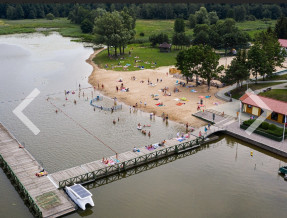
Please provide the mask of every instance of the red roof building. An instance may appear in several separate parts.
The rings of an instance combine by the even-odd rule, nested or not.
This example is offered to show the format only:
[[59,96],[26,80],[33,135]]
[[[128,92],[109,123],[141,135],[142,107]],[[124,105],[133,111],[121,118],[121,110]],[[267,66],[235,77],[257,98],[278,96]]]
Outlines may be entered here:
[[247,93],[241,97],[240,100],[242,102],[243,106],[243,112],[245,112],[256,116],[260,116],[265,110],[267,112],[267,116],[266,118],[280,123],[284,123],[284,115],[287,115],[287,102],[285,102],[277,100],[262,96],[257,95],[253,93]]
[[279,43],[280,43],[281,47],[287,48],[287,39],[278,39]]

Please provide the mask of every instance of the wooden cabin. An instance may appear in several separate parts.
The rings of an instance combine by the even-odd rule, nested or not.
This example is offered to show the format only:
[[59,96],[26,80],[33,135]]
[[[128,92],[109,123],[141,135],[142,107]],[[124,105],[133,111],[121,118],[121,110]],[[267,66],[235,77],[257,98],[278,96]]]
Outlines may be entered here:
[[285,116],[287,116],[287,102],[285,102],[277,100],[262,96],[257,95],[253,93],[247,93],[241,97],[240,100],[242,104],[242,111],[249,114],[257,116],[260,116],[265,110],[267,114],[267,115],[266,119],[277,122],[281,124],[283,124],[285,119]]
[[163,43],[159,45],[160,51],[161,52],[170,52],[171,50],[171,44],[166,43],[165,41],[164,43]]

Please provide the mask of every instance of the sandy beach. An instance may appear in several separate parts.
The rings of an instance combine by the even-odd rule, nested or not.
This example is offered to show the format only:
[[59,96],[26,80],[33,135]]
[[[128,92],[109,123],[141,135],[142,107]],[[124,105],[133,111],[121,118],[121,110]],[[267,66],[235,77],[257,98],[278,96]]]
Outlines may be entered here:
[[[200,102],[199,96],[204,96],[203,103],[207,109],[208,108],[224,102],[218,99],[213,95],[219,90],[215,87],[211,87],[209,91],[206,85],[202,85],[197,87],[181,87],[180,85],[176,85],[176,81],[186,82],[187,81],[175,78],[171,75],[166,74],[169,70],[170,66],[160,67],[156,69],[148,69],[137,71],[116,71],[101,69],[91,60],[102,50],[96,50],[86,61],[94,67],[92,73],[89,77],[89,83],[102,92],[103,94],[112,98],[116,97],[119,101],[131,106],[134,106],[137,102],[138,109],[146,112],[153,113],[159,117],[163,112],[168,115],[169,119],[184,124],[188,123],[190,126],[199,127],[206,123],[192,116],[197,110],[198,103]],[[120,88],[122,83],[125,88],[129,88],[129,92],[116,91],[116,85]],[[166,92],[171,94],[171,96],[164,96],[162,91],[160,91],[166,87],[170,89]],[[178,101],[174,99],[184,98],[188,99],[185,101]],[[157,95],[158,100],[154,100],[151,95]],[[148,80],[156,85],[154,86],[148,85]],[[179,92],[174,93],[174,87],[178,88]],[[157,104],[161,102],[165,106],[157,106]],[[195,85],[195,82],[189,82],[188,85]],[[227,59],[227,63],[230,63],[231,59]],[[191,92],[192,89],[196,90],[198,92]],[[184,103],[180,106],[176,105],[179,103]],[[104,89],[100,88],[104,83]],[[130,79],[134,76],[136,80]],[[224,64],[226,60],[224,59],[222,64]],[[206,98],[205,96],[211,96],[210,98]],[[119,82],[120,78],[123,81]],[[144,104],[146,101],[146,107]],[[143,83],[139,81],[144,81]]]

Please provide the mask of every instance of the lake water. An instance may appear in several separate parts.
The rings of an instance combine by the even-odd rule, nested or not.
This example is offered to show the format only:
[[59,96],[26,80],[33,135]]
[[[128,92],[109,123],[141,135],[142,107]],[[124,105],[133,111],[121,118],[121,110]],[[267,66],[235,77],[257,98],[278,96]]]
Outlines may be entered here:
[[[31,153],[44,167],[50,173],[112,155],[114,152],[83,130],[77,123],[87,129],[118,153],[130,150],[134,145],[138,147],[161,141],[166,138],[174,137],[178,131],[184,131],[184,126],[170,121],[167,126],[159,117],[154,120],[149,120],[149,114],[140,111],[130,113],[129,108],[124,105],[122,110],[112,113],[93,109],[89,104],[93,89],[83,89],[86,97],[71,94],[67,95],[68,100],[65,99],[64,90],[77,90],[80,83],[82,88],[90,87],[87,81],[92,69],[85,61],[94,50],[86,48],[80,43],[74,42],[55,33],[46,36],[40,33],[0,36],[0,120]],[[87,186],[93,194],[95,206],[84,212],[73,213],[67,217],[80,217],[84,216],[93,217],[188,217],[281,217],[287,214],[286,202],[287,192],[287,184],[277,172],[279,166],[286,164],[286,160],[254,148],[248,144],[223,135],[218,141],[210,144],[184,158],[177,157],[177,160],[126,178],[95,188],[93,184]],[[0,185],[1,194],[6,198],[0,198],[0,217],[31,217],[31,215],[5,174],[1,170]],[[36,137],[12,112],[22,100],[36,88],[41,92],[23,112],[41,131]],[[152,134],[150,138],[141,134],[136,128],[138,122],[145,124],[151,124],[150,130]],[[45,99],[49,96],[51,102],[56,105],[75,121],[75,123],[61,112],[55,113],[55,108]],[[109,106],[113,105],[113,100],[105,97],[103,101],[96,102],[101,105]],[[111,121],[119,119],[121,120],[114,125]],[[254,156],[250,157],[250,151],[254,151]],[[96,91],[93,96],[101,94]],[[72,103],[75,98],[77,104]]]

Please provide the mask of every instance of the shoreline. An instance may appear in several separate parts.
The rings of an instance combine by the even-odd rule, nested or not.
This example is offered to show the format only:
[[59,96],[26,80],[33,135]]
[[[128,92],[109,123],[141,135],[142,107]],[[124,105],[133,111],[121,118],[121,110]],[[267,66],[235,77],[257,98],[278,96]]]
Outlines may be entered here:
[[[199,96],[212,96],[209,98],[204,98],[203,101],[206,106],[205,109],[215,106],[215,103],[221,104],[223,101],[215,97],[214,94],[219,90],[215,87],[211,87],[209,91],[207,89],[207,85],[203,85],[191,88],[175,86],[176,80],[184,82],[187,81],[175,78],[171,75],[166,75],[170,66],[166,66],[153,69],[148,69],[137,71],[118,71],[106,70],[99,67],[93,60],[104,48],[102,48],[93,52],[86,61],[89,64],[93,67],[91,74],[88,78],[88,82],[99,91],[110,98],[116,97],[119,101],[131,107],[137,103],[138,105],[138,109],[148,113],[153,113],[157,116],[161,116],[162,113],[168,114],[169,120],[171,120],[184,125],[187,123],[192,127],[196,128],[201,127],[207,124],[207,123],[191,115],[197,111],[197,107],[200,100]],[[116,91],[116,86],[120,87],[121,83],[131,91],[128,92]],[[163,92],[159,90],[165,87],[169,87],[170,96],[163,96]],[[162,79],[162,82],[158,82],[155,87],[146,84],[148,80],[155,83],[157,79]],[[151,96],[151,94],[158,94],[159,101],[154,100]],[[188,101],[176,101],[173,99],[185,97]],[[163,101],[164,106],[160,107],[155,104]],[[176,93],[173,92],[174,87],[176,87],[181,91]],[[197,93],[190,92],[191,89],[195,89]],[[183,103],[182,106],[175,105],[180,102]],[[136,76],[136,80],[131,79],[132,76]],[[189,85],[194,85],[194,82],[189,82]],[[104,89],[100,88],[103,83],[104,85]],[[121,78],[123,82],[117,82]],[[145,108],[143,103],[147,103]],[[140,83],[143,79],[144,83]]]

